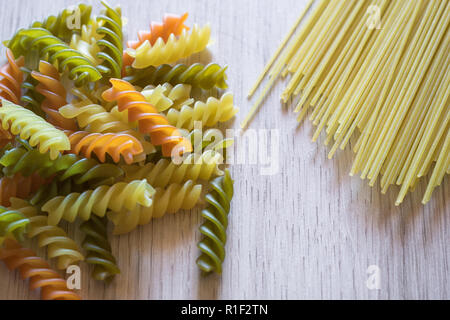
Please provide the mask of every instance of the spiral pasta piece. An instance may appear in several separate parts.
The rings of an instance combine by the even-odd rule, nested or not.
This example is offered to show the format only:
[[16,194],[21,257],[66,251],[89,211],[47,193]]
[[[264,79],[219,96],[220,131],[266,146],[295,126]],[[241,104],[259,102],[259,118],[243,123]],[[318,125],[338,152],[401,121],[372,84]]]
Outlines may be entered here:
[[10,270],[14,270],[18,269],[23,280],[30,279],[30,290],[41,289],[41,299],[46,300],[79,300],[82,298],[77,294],[67,288],[66,280],[63,279],[56,271],[52,270],[46,261],[38,257],[32,250],[24,248],[17,242],[11,239],[6,239],[3,247],[0,248],[0,258]]
[[207,102],[197,101],[193,107],[187,106],[183,106],[181,110],[171,109],[167,112],[167,118],[170,124],[179,128],[190,130],[192,130],[196,121],[200,123],[201,127],[211,127],[220,122],[225,122],[231,119],[240,110],[234,106],[232,93],[225,93],[220,100],[213,97],[208,98]]
[[159,38],[152,47],[149,41],[146,41],[136,49],[127,48],[126,53],[136,60],[131,65],[137,69],[142,69],[151,66],[155,66],[174,63],[181,59],[186,58],[195,53],[203,51],[209,43],[211,30],[209,24],[202,28],[195,25],[190,33],[185,30],[184,29],[178,38],[172,33],[166,42]]
[[25,78],[21,87],[23,88],[20,104],[25,108],[33,112],[40,117],[45,118],[46,116],[41,107],[42,102],[46,98],[36,91],[36,86],[40,83],[31,76],[32,70],[25,67],[20,68],[25,76]]
[[30,204],[40,209],[45,203],[54,198],[58,196],[66,196],[74,192],[81,192],[85,190],[84,186],[77,184],[72,181],[71,179],[62,181],[54,180],[51,183],[43,185],[39,188],[29,200]]
[[133,128],[127,121],[123,121],[123,118],[120,112],[109,112],[101,105],[92,103],[90,100],[84,100],[79,102],[63,106],[59,111],[62,116],[67,119],[76,119],[80,128],[93,133],[119,133],[133,130]]
[[10,41],[8,45],[14,53],[28,50],[31,48],[38,48],[41,56],[49,55],[49,62],[53,64],[58,62],[59,70],[62,71],[68,68],[70,78],[75,81],[75,85],[79,86],[84,84],[88,81],[95,82],[102,78],[101,74],[92,63],[79,52],[71,48],[65,43],[47,30],[42,28],[30,28],[19,32],[17,38]]
[[50,151],[50,159],[56,159],[61,151],[70,150],[70,142],[65,134],[32,112],[20,106],[14,104],[6,100],[2,100],[2,107],[0,107],[0,119],[2,123],[3,129],[8,130],[8,128],[13,135],[20,135],[20,139],[28,140],[32,147],[39,145],[39,152],[44,153]]
[[[138,40],[134,41],[128,41],[127,45],[129,48],[136,49],[147,40],[148,40],[152,46],[156,41],[160,37],[165,43],[171,34],[173,34],[178,37],[184,29],[189,30],[184,24],[188,17],[188,13],[181,16],[173,14],[167,14],[164,16],[163,23],[152,22],[149,31],[142,31],[138,32]],[[130,66],[134,60],[134,59],[125,52],[123,53],[124,66]]]
[[138,156],[144,152],[141,142],[131,135],[125,134],[116,134],[110,133],[104,134],[79,131],[74,133],[68,132],[70,142],[72,146],[71,152],[83,156],[87,158],[91,158],[93,152],[100,162],[104,163],[106,160],[106,154],[110,155],[115,163],[119,163],[122,156],[126,163],[130,164],[134,162],[134,156]]
[[43,22],[35,22],[32,26],[36,28],[42,28],[46,29],[52,33],[52,34],[66,42],[68,42],[75,31],[78,31],[76,21],[79,17],[80,26],[87,24],[90,18],[92,10],[92,6],[84,4],[80,4],[75,7],[66,8],[56,16],[50,16]]
[[10,206],[10,198],[13,197],[21,198],[25,198],[29,197],[32,193],[37,191],[40,187],[46,183],[47,181],[36,174],[28,177],[24,177],[18,174],[11,177],[4,177],[0,178],[0,204],[6,207]]
[[163,112],[170,108],[178,108],[185,105],[190,105],[194,103],[194,99],[190,98],[191,89],[190,85],[179,84],[175,86],[175,87],[168,83],[164,83],[163,85],[158,85],[156,88],[152,86],[147,86],[143,89],[141,93],[145,97],[146,101],[153,105],[159,112]]
[[146,179],[148,183],[154,187],[163,188],[170,184],[176,183],[178,184],[183,183],[189,180],[196,181],[201,180],[208,181],[212,178],[223,174],[223,171],[220,170],[219,165],[223,163],[223,158],[219,153],[209,150],[200,155],[193,154],[189,154],[183,162],[178,165],[171,161],[166,159],[160,159],[156,164],[152,163],[148,163],[143,166],[137,165],[128,165],[121,166],[125,173],[125,181],[131,181],[135,180]]
[[102,62],[98,60],[97,55],[100,50],[96,42],[101,39],[101,35],[96,32],[100,26],[96,19],[91,19],[87,24],[83,24],[81,28],[81,34],[74,33],[70,41],[70,47],[75,50],[79,52],[91,62],[94,66],[98,66]]
[[120,7],[114,9],[109,6],[106,2],[102,1],[102,3],[106,9],[101,15],[96,18],[100,26],[97,30],[97,34],[104,35],[101,39],[97,41],[97,46],[103,50],[97,53],[97,58],[104,61],[97,67],[106,77],[120,78],[122,70],[123,41],[122,26],[122,20]]
[[184,64],[178,64],[174,66],[166,64],[157,67],[151,66],[144,69],[136,69],[129,67],[126,70],[126,75],[123,79],[134,85],[143,86],[147,84],[160,85],[160,84],[169,83],[173,85],[182,84],[188,84],[205,90],[209,90],[213,88],[225,89],[229,88],[226,82],[227,77],[226,74],[227,67],[222,67],[218,64],[212,63],[205,65],[196,62],[195,64],[188,66]]
[[162,151],[164,156],[170,156],[174,153],[184,153],[192,151],[192,147],[189,141],[182,137],[176,128],[170,125],[164,115],[159,114],[155,108],[150,103],[146,102],[145,98],[140,92],[136,91],[132,85],[125,81],[118,79],[111,79],[112,88],[104,92],[102,96],[107,101],[118,101],[118,107],[121,112],[128,111],[129,122],[138,121],[139,129],[141,133],[149,133],[153,145],[158,146],[162,146]]
[[67,233],[62,229],[58,227],[48,225],[48,217],[38,213],[37,209],[30,205],[27,201],[15,198],[11,199],[11,209],[15,210],[21,213],[30,220],[27,235],[29,239],[38,238],[38,247],[47,247],[48,252],[47,254],[50,259],[57,258],[57,269],[66,269],[71,265],[79,261],[84,260],[84,258],[78,246],[75,241],[68,237]]
[[128,183],[121,182],[110,186],[101,186],[93,190],[89,190],[82,193],[72,193],[65,197],[63,196],[56,197],[47,202],[41,209],[45,212],[49,212],[49,225],[57,225],[63,219],[72,222],[78,217],[85,221],[90,219],[92,213],[100,217],[105,216],[107,210],[120,211],[125,209],[132,210],[139,205],[147,207],[153,203],[151,198],[154,193],[154,189],[144,180],[140,181],[138,180]]
[[65,118],[57,111],[63,106],[67,104],[66,98],[67,94],[65,89],[60,80],[60,76],[58,70],[51,64],[45,61],[40,61],[39,66],[39,72],[33,71],[30,75],[40,83],[36,87],[36,91],[44,96],[45,98],[41,105],[42,110],[46,113],[48,122],[59,128],[67,130],[77,130],[78,128],[76,122]]
[[107,233],[107,223],[108,221],[106,217],[101,218],[92,215],[91,219],[81,224],[80,230],[86,234],[86,236],[82,244],[83,249],[87,252],[86,262],[94,266],[92,273],[92,277],[96,280],[108,282],[112,281],[116,275],[120,273],[120,270],[117,265],[116,258],[113,256]]
[[60,156],[55,160],[51,160],[48,154],[42,154],[34,149],[28,149],[24,147],[17,147],[6,151],[0,159],[0,165],[4,166],[3,171],[8,177],[19,173],[25,176],[29,176],[35,173],[42,177],[47,178],[57,175],[58,181],[65,181],[70,179],[76,184],[87,184],[91,185],[112,184],[123,177],[124,173],[122,169],[115,165],[111,164],[101,164],[93,159],[82,158],[74,154],[68,154]]
[[167,214],[175,213],[181,210],[188,210],[193,208],[199,201],[201,195],[202,187],[199,183],[197,186],[194,182],[189,180],[183,184],[172,184],[165,188],[155,188],[156,191],[153,197],[153,201],[151,205],[147,207],[139,206],[132,210],[113,211],[108,214],[108,218],[115,224],[114,234],[122,234],[127,233],[133,230],[139,225],[146,225],[154,218],[160,218]]
[[216,178],[210,183],[213,189],[206,197],[206,201],[210,204],[207,208],[202,211],[202,217],[206,220],[200,227],[200,233],[203,234],[203,239],[197,244],[202,253],[197,260],[197,264],[200,269],[207,273],[211,272],[222,273],[222,264],[225,258],[226,231],[228,224],[228,215],[230,211],[230,205],[233,195],[233,181],[227,169],[224,176]]
[[21,93],[21,87],[23,80],[23,73],[21,69],[24,65],[24,60],[23,56],[16,60],[11,50],[7,48],[6,52],[6,56],[8,61],[5,65],[0,68],[0,97],[10,101],[13,103],[18,104],[20,103]]
[[24,241],[24,237],[27,228],[31,221],[19,211],[12,209],[8,209],[0,205],[0,239],[11,236],[20,242]]

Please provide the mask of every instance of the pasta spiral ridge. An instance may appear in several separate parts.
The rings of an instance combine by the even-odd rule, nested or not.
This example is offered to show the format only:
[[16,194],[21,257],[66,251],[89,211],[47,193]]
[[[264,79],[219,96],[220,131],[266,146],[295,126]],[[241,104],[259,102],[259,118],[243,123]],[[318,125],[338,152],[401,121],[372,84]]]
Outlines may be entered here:
[[4,238],[8,236],[13,236],[17,241],[24,242],[24,236],[31,221],[26,217],[19,211],[12,209],[8,209],[0,205],[0,239]]
[[213,97],[208,98],[207,102],[197,101],[193,107],[189,106],[183,106],[181,110],[171,109],[167,112],[167,118],[170,124],[182,129],[192,130],[196,121],[200,122],[202,127],[211,127],[220,122],[225,122],[231,119],[239,110],[239,109],[234,106],[232,93],[225,93],[220,100]]
[[80,226],[80,230],[86,234],[86,236],[82,244],[83,249],[87,252],[86,262],[94,266],[92,273],[92,277],[96,280],[108,282],[112,281],[116,275],[120,273],[120,271],[117,265],[116,258],[113,256],[107,233],[107,223],[108,221],[106,217],[102,218],[92,216],[90,220],[83,222]]
[[203,51],[207,46],[210,40],[210,34],[211,32],[209,24],[201,28],[196,25],[195,24],[190,33],[185,30],[184,29],[178,38],[172,33],[166,42],[159,38],[152,47],[149,41],[146,41],[136,49],[127,49],[126,53],[135,59],[132,66],[137,69],[142,69],[151,66],[155,66],[174,63],[179,60],[188,57],[193,54]]
[[45,114],[41,108],[42,101],[46,98],[36,91],[36,86],[40,83],[31,76],[32,70],[22,66],[21,70],[25,76],[24,80],[22,84],[23,93],[21,97],[21,105],[25,108],[33,112],[37,115],[45,119]]
[[125,181],[130,181],[142,179],[146,179],[148,183],[154,187],[163,188],[170,184],[177,183],[183,183],[189,180],[196,181],[201,180],[208,181],[213,177],[223,175],[223,171],[219,167],[223,160],[220,154],[209,149],[200,155],[190,153],[180,165],[166,159],[160,159],[156,164],[152,163],[148,163],[143,166],[135,165],[121,166],[125,173]]
[[226,81],[227,77],[226,74],[227,66],[223,67],[215,63],[211,63],[205,66],[204,64],[196,63],[188,67],[186,64],[178,64],[174,66],[166,64],[157,67],[151,66],[144,69],[136,69],[129,67],[127,69],[126,77],[123,79],[135,85],[143,86],[143,84],[149,84],[158,85],[166,83],[169,83],[173,85],[180,84],[188,84],[205,90],[209,90],[213,88],[224,89],[228,88]]
[[[143,43],[148,40],[152,46],[156,41],[160,37],[165,43],[171,34],[173,34],[178,37],[184,29],[189,30],[184,24],[188,17],[188,13],[183,14],[182,16],[171,14],[167,14],[164,16],[163,23],[152,22],[149,31],[142,31],[138,32],[138,40],[134,41],[128,41],[127,45],[129,48],[136,49]],[[130,66],[134,60],[125,51],[123,57],[124,61],[124,65]]]
[[63,106],[59,111],[62,116],[68,119],[76,119],[80,128],[93,133],[105,133],[103,132],[116,133],[125,132],[133,129],[127,122],[124,122],[118,113],[110,112],[106,110],[102,105],[92,103],[90,100],[84,100],[79,102]]
[[120,7],[116,9],[111,8],[106,2],[102,1],[102,3],[106,8],[104,13],[97,17],[97,21],[101,26],[97,29],[97,33],[104,36],[99,40],[97,42],[97,46],[104,49],[97,53],[97,58],[103,60],[103,63],[96,67],[103,73],[103,74],[111,78],[121,78],[123,47],[122,20]]
[[79,15],[80,26],[87,24],[90,18],[92,10],[92,6],[84,4],[79,4],[76,8],[71,7],[65,9],[56,16],[49,16],[45,21],[41,22],[37,22],[33,23],[32,27],[37,28],[43,28],[49,31],[54,35],[67,43],[69,41],[74,31],[78,31],[76,28],[77,26],[74,22],[72,27],[69,23],[74,21],[69,20],[73,16],[75,19],[75,15]]
[[[70,78],[75,81],[75,86],[80,86],[84,84],[88,81],[95,82],[102,78],[101,74],[92,63],[79,52],[71,48],[61,40],[53,35],[48,30],[41,28],[30,28],[19,32],[18,40],[22,50],[27,50],[30,48],[38,48],[42,57],[49,55],[49,62],[52,63],[58,62],[60,70],[68,69]],[[14,49],[17,44],[9,42],[9,46],[15,54]]]
[[97,54],[100,50],[96,42],[101,39],[101,35],[97,34],[97,29],[100,27],[96,19],[92,19],[86,24],[82,25],[81,30],[81,34],[75,33],[72,36],[69,46],[73,49],[78,51],[91,62],[94,66],[98,66],[100,63],[97,58]]
[[50,268],[49,264],[43,259],[38,257],[32,250],[24,248],[17,242],[11,239],[6,239],[3,248],[0,248],[0,260],[2,260],[10,270],[18,269],[23,279],[30,279],[30,290],[41,289],[41,299],[46,300],[81,300],[80,296],[67,288],[66,280],[61,277],[57,272]]
[[180,210],[187,210],[191,209],[199,202],[203,185],[197,184],[190,180],[182,184],[173,183],[166,188],[156,188],[155,193],[152,198],[153,202],[149,207],[138,206],[133,210],[129,210],[113,211],[108,213],[108,218],[115,224],[114,234],[122,234],[127,233],[133,230],[139,225],[146,225],[154,218],[160,218],[167,214],[177,213]]
[[222,272],[222,264],[225,258],[226,231],[228,224],[228,215],[230,211],[230,205],[233,195],[233,181],[227,169],[224,176],[217,178],[210,183],[213,189],[206,197],[206,201],[210,204],[207,208],[202,211],[202,217],[206,220],[199,229],[204,238],[197,244],[202,253],[197,260],[197,264],[200,269],[207,273],[214,271],[220,275]]
[[29,197],[32,193],[36,192],[39,188],[47,182],[47,181],[36,174],[26,177],[19,174],[10,177],[4,177],[0,178],[0,204],[6,207],[10,206],[10,198],[13,197],[21,198],[25,198]]
[[38,208],[42,208],[43,205],[50,200],[58,196],[66,196],[73,192],[81,192],[84,190],[83,186],[75,184],[71,179],[63,181],[54,180],[49,184],[42,185],[34,194],[29,200],[30,204]]
[[16,60],[11,50],[7,48],[6,52],[6,56],[8,61],[5,65],[0,68],[0,97],[1,97],[12,102],[12,103],[19,104],[21,96],[21,87],[23,80],[23,73],[21,69],[24,65],[24,60],[23,56]]
[[107,134],[83,132],[84,131],[74,132],[67,131],[72,148],[71,152],[80,155],[82,155],[87,158],[91,158],[93,152],[96,155],[100,162],[104,163],[106,160],[106,154],[110,155],[115,163],[120,162],[122,156],[126,163],[130,164],[134,162],[134,156],[138,156],[144,152],[141,142],[132,135],[121,133],[116,134],[114,133],[105,133]]
[[8,177],[19,173],[25,176],[29,176],[36,172],[41,177],[48,178],[58,174],[58,180],[63,181],[71,179],[77,184],[111,184],[122,177],[124,173],[122,169],[112,164],[101,164],[93,159],[82,158],[74,154],[68,154],[60,156],[55,160],[51,160],[48,154],[42,154],[34,149],[28,149],[22,146],[6,151],[4,155],[0,158],[0,165],[4,166],[3,171]]
[[41,105],[41,109],[46,113],[48,122],[59,128],[67,130],[77,130],[78,128],[75,121],[67,119],[61,116],[58,111],[61,107],[67,104],[66,98],[67,94],[65,89],[61,82],[60,76],[58,70],[51,64],[45,61],[40,61],[39,66],[39,72],[32,71],[31,76],[40,83],[34,89],[39,93],[45,97],[45,98]]
[[146,102],[145,98],[140,92],[136,91],[130,83],[119,79],[111,79],[112,88],[103,93],[103,98],[108,101],[118,101],[119,112],[128,111],[129,122],[138,121],[140,132],[150,134],[151,141],[153,145],[157,146],[161,145],[164,156],[171,156],[173,152],[179,153],[192,152],[192,145],[182,136],[176,128],[170,125],[164,115],[159,114],[155,108],[150,103]]
[[21,213],[29,219],[30,223],[28,229],[27,235],[30,239],[37,238],[39,248],[47,247],[48,252],[47,254],[50,259],[57,258],[57,269],[66,269],[71,265],[79,261],[84,260],[84,258],[78,246],[75,241],[68,237],[67,233],[62,229],[58,227],[48,225],[48,217],[38,213],[37,209],[30,205],[27,201],[15,198],[11,199],[11,208]]
[[29,140],[29,143],[33,148],[39,144],[39,152],[44,153],[50,151],[50,159],[56,159],[61,151],[70,150],[70,142],[65,134],[32,112],[26,109],[5,100],[2,100],[2,106],[0,109],[0,118],[2,122],[3,129],[8,130],[8,128],[13,135],[20,135],[20,139]]
[[192,87],[190,85],[180,84],[173,86],[169,83],[164,83],[163,85],[159,85],[156,87],[150,85],[145,87],[144,88],[141,93],[145,97],[146,101],[153,105],[159,112],[163,112],[170,108],[178,108],[181,106],[194,104],[195,100],[190,98],[191,92]]
[[152,201],[151,197],[154,192],[153,188],[144,180],[140,181],[135,181],[128,183],[121,182],[117,183],[112,186],[101,186],[93,190],[89,190],[82,193],[72,193],[65,197],[63,196],[56,197],[47,202],[42,208],[42,210],[49,213],[49,225],[57,225],[63,219],[72,222],[78,217],[85,221],[90,219],[92,213],[98,216],[103,217],[108,209],[115,211],[120,211],[124,209],[133,210],[138,205],[147,207],[151,205]]

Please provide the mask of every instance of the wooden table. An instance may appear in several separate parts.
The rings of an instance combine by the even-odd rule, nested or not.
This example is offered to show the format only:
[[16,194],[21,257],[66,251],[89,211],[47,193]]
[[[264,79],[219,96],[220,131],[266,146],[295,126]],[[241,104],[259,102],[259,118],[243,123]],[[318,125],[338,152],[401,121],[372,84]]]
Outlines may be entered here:
[[[113,245],[122,273],[109,287],[90,280],[87,266],[83,265],[81,295],[87,299],[363,299],[433,299],[450,297],[450,250],[448,246],[450,230],[449,178],[445,178],[443,185],[435,191],[432,201],[424,207],[420,203],[426,183],[419,184],[415,193],[408,196],[401,207],[393,206],[398,189],[394,188],[382,196],[378,187],[372,189],[362,180],[348,175],[352,157],[352,151],[340,152],[333,161],[327,160],[327,147],[311,142],[312,126],[307,122],[298,127],[292,113],[283,109],[278,101],[283,85],[277,85],[253,123],[250,129],[279,129],[279,173],[269,176],[260,175],[260,165],[238,164],[231,167],[236,180],[227,248],[227,257],[222,276],[201,277],[194,262],[199,253],[196,244],[199,238],[200,210],[168,216],[139,229],[129,235],[113,238]],[[122,1],[123,14],[130,19],[126,30],[131,39],[139,29],[148,28],[150,21],[160,21],[165,12],[177,13],[190,12],[189,24],[211,22],[214,43],[211,47],[212,61],[229,65],[229,84],[241,109],[236,122],[229,124],[236,129],[251,105],[246,99],[246,93],[307,1],[291,0],[273,1],[269,0],[247,1],[190,0],[154,1]],[[0,1],[1,39],[8,39],[14,31],[76,2],[47,0]],[[9,272],[2,263],[0,267],[0,299],[37,299],[37,292],[30,293],[18,274]],[[377,265],[381,281],[379,290],[370,290],[367,285],[369,265]],[[208,61],[208,53],[194,58]],[[242,139],[238,139],[236,145],[243,145]],[[87,0],[98,8],[97,2]]]

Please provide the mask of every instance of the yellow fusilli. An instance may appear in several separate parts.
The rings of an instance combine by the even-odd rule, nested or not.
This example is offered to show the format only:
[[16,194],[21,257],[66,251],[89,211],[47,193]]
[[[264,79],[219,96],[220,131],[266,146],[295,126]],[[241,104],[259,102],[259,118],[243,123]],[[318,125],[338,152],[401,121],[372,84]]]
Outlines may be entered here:
[[151,66],[157,66],[163,64],[171,64],[181,59],[186,58],[193,54],[204,50],[209,43],[211,30],[209,24],[201,28],[196,25],[194,25],[191,32],[183,30],[182,34],[178,37],[172,34],[166,42],[160,37],[152,47],[149,41],[146,41],[135,50],[130,48],[126,50],[127,54],[136,59],[135,60],[132,67],[139,69],[145,68]]
[[105,216],[107,210],[120,211],[125,209],[130,210],[134,209],[139,205],[147,207],[153,203],[151,197],[155,191],[144,179],[140,181],[133,181],[129,183],[120,182],[112,186],[101,186],[93,190],[89,190],[82,193],[72,193],[65,197],[63,196],[56,197],[48,201],[42,208],[43,212],[48,212],[49,217],[48,220],[49,225],[57,225],[63,219],[72,222],[78,217],[85,221],[90,219],[92,212],[100,217]]
[[146,207],[139,206],[132,210],[115,211],[108,213],[108,217],[115,225],[114,234],[121,234],[129,232],[136,228],[139,225],[146,225],[154,218],[160,218],[166,214],[175,213],[181,210],[188,210],[193,208],[199,201],[202,189],[202,185],[195,185],[193,181],[188,181],[183,184],[171,184],[166,189],[162,188],[157,188],[155,193],[152,198],[153,202],[150,206]]
[[70,150],[70,142],[65,133],[57,129],[52,125],[32,112],[22,107],[3,99],[2,102],[2,107],[0,107],[0,117],[3,129],[10,130],[13,135],[20,135],[20,138],[24,140],[29,140],[29,144],[33,147],[39,145],[39,152],[44,153],[50,151],[50,158],[53,160],[57,158],[61,151]]
[[194,129],[194,122],[199,121],[202,127],[211,127],[220,122],[225,122],[229,120],[240,110],[234,106],[233,97],[233,93],[226,93],[219,100],[211,96],[206,102],[198,101],[195,103],[193,107],[189,106],[183,106],[180,110],[170,109],[167,113],[167,118],[170,124],[179,128],[190,130]]
[[48,217],[43,215],[39,215],[37,209],[24,200],[16,198],[11,198],[11,208],[20,212],[26,216],[30,221],[27,234],[29,238],[38,238],[38,243],[39,247],[47,247],[49,258],[57,258],[57,269],[65,269],[71,265],[85,259],[75,241],[68,237],[68,236],[64,230],[56,226],[48,226]]
[[145,87],[141,93],[143,94],[147,101],[153,105],[160,112],[166,111],[167,109],[172,108],[178,109],[183,106],[192,104],[196,101],[190,97],[192,87],[189,85],[179,84],[175,86],[175,87],[168,83],[162,84],[164,85],[159,85],[155,88],[154,86],[149,86]]

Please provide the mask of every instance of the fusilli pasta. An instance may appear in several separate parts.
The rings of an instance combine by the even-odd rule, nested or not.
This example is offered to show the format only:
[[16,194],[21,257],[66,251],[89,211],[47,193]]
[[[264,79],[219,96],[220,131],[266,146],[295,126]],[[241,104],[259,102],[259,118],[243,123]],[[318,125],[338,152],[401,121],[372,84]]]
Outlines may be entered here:
[[79,131],[74,133],[70,132],[67,132],[72,148],[71,152],[81,155],[87,158],[91,158],[93,152],[100,162],[104,163],[106,160],[106,154],[110,155],[113,161],[116,163],[120,162],[122,156],[125,162],[129,164],[134,163],[134,157],[142,154],[144,150],[141,142],[131,135],[118,133],[120,134],[108,133],[104,134]]
[[24,248],[17,242],[11,239],[6,239],[2,248],[0,246],[0,258],[10,270],[18,269],[23,279],[29,279],[30,286],[30,290],[41,289],[41,299],[46,300],[81,300],[80,296],[67,288],[66,280],[61,277],[56,271],[52,270],[47,262],[37,256],[32,250]]
[[58,111],[61,107],[67,104],[66,98],[67,94],[65,89],[60,80],[60,76],[58,70],[51,64],[45,61],[40,61],[39,66],[39,72],[33,71],[30,75],[40,83],[36,87],[36,91],[44,96],[45,98],[41,105],[41,109],[46,113],[48,122],[61,129],[70,130],[77,130],[78,128],[75,121],[67,119],[61,116]]
[[197,264],[201,270],[208,273],[213,271],[221,275],[222,271],[222,264],[225,258],[226,231],[228,224],[228,215],[230,211],[230,205],[233,195],[233,181],[227,169],[224,176],[217,178],[210,183],[213,189],[206,197],[206,201],[210,204],[207,208],[202,211],[202,216],[206,221],[200,227],[200,231],[205,237],[197,244],[202,253],[197,260]]
[[2,106],[0,109],[0,118],[2,122],[3,129],[10,130],[13,135],[20,135],[20,139],[28,140],[32,147],[39,145],[39,151],[42,153],[50,152],[50,159],[56,159],[62,150],[63,151],[70,150],[70,142],[65,134],[32,112],[24,108],[2,99]]
[[111,8],[106,2],[102,1],[102,3],[106,9],[101,15],[97,17],[97,20],[100,25],[96,32],[104,37],[97,41],[97,46],[103,49],[97,53],[97,58],[104,61],[99,65],[97,67],[104,75],[110,78],[120,78],[122,70],[123,41],[121,9],[119,7],[115,9]]
[[135,59],[132,66],[137,69],[142,69],[151,66],[157,66],[163,64],[171,64],[181,59],[186,58],[195,53],[203,51],[209,43],[211,30],[209,24],[202,28],[195,25],[190,33],[184,30],[178,38],[173,33],[166,42],[159,38],[152,47],[149,41],[146,41],[136,49],[127,49],[126,53]]
[[171,156],[173,152],[179,153],[192,152],[192,147],[190,142],[180,135],[178,131],[175,127],[169,125],[165,116],[159,114],[155,108],[150,103],[146,102],[145,98],[140,92],[136,91],[132,85],[125,81],[117,79],[111,79],[112,88],[103,93],[103,98],[108,101],[118,101],[118,107],[121,112],[128,110],[129,122],[138,121],[140,132],[150,134],[152,144],[156,146],[162,145],[162,151],[165,156]]
[[26,232],[26,229],[31,221],[20,212],[16,210],[12,209],[8,209],[0,205],[0,239],[11,236],[20,242],[24,241],[24,236]]
[[144,69],[135,69],[130,67],[126,68],[126,77],[123,78],[134,85],[143,86],[146,84],[160,85],[159,84],[169,83],[173,85],[180,84],[188,84],[205,90],[209,90],[215,87],[221,89],[228,89],[226,74],[227,67],[222,67],[218,64],[212,63],[205,65],[196,62],[195,64],[188,66],[184,64],[178,64],[174,66],[166,64],[157,67],[151,66]]
[[195,102],[191,97],[190,99],[191,86],[187,85],[179,84],[174,87],[170,83],[166,83],[157,87],[149,86],[145,87],[141,92],[144,96],[147,101],[151,104],[160,112],[165,111],[170,108],[179,108],[180,106],[189,105],[193,104]]
[[21,69],[24,65],[24,60],[23,56],[16,60],[11,50],[7,48],[6,52],[6,56],[8,61],[5,65],[0,68],[0,97],[1,97],[14,103],[19,104],[21,96],[21,87],[23,80],[23,73]]
[[10,197],[26,198],[39,189],[43,185],[48,181],[35,174],[26,178],[19,174],[18,174],[11,177],[4,177],[0,178],[0,205],[7,207],[10,206]]
[[28,229],[27,236],[32,239],[37,237],[39,247],[47,247],[48,251],[48,256],[50,259],[55,258],[58,260],[57,267],[59,269],[65,269],[75,263],[84,259],[83,255],[74,240],[70,239],[64,230],[58,227],[48,225],[48,216],[40,215],[37,210],[26,201],[21,199],[13,198],[11,201],[11,208],[21,213],[29,219],[30,223]]
[[233,102],[233,94],[229,93],[225,93],[220,100],[213,97],[208,98],[207,102],[197,101],[193,107],[187,106],[181,107],[181,110],[171,109],[167,112],[167,118],[170,124],[183,129],[192,130],[196,121],[203,127],[211,127],[220,122],[225,122],[231,119],[238,111]]
[[94,266],[92,273],[92,277],[97,280],[108,282],[112,281],[116,275],[120,273],[119,269],[116,262],[116,258],[113,256],[107,233],[107,217],[101,218],[92,215],[91,219],[81,224],[80,228],[86,235],[82,245],[87,252],[86,262]]
[[107,215],[115,225],[114,232],[116,234],[122,234],[130,232],[139,225],[146,225],[154,218],[160,218],[169,213],[174,213],[182,209],[187,210],[192,209],[199,201],[202,189],[202,185],[195,185],[193,181],[188,181],[183,184],[172,184],[165,188],[155,188],[156,191],[153,197],[152,196],[153,201],[151,205],[147,207],[138,206],[133,210],[126,210],[118,211],[114,210]]
[[56,197],[47,202],[42,208],[42,210],[49,213],[49,225],[57,225],[62,218],[72,223],[78,217],[85,221],[90,219],[92,213],[98,216],[103,217],[108,209],[115,211],[120,211],[125,209],[130,210],[134,209],[139,205],[147,207],[153,203],[151,198],[154,193],[154,189],[144,180],[141,181],[135,181],[128,183],[118,183],[112,186],[101,186],[93,190],[89,190],[82,193],[73,193],[65,197],[63,196]]

